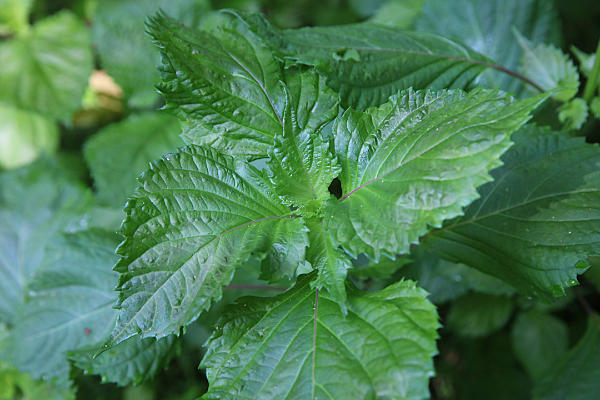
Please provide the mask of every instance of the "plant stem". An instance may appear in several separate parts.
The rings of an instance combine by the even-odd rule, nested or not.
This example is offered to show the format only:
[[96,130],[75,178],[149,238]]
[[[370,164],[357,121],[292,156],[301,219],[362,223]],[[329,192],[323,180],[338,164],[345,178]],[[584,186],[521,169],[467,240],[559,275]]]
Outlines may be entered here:
[[586,85],[584,89],[583,97],[585,101],[589,103],[592,99],[594,95],[595,90],[599,82],[600,74],[600,40],[599,40],[595,56],[595,61],[591,72],[588,78]]

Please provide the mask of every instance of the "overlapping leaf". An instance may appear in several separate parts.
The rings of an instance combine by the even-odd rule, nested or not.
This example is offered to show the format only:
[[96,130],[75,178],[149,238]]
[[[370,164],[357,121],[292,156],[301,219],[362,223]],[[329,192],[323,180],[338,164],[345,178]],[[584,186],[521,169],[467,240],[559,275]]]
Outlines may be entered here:
[[[444,0],[426,0],[421,13],[414,24],[417,30],[434,33],[460,42],[500,63],[505,68],[516,70],[522,53],[521,48],[512,33],[514,27],[534,44],[543,43],[560,44],[560,35],[558,17],[553,3],[545,0],[460,0],[448,1]],[[511,93],[520,94],[524,86],[523,82],[497,70],[488,70],[483,73],[481,83],[492,88],[499,87]]]
[[161,371],[175,353],[177,341],[174,335],[157,340],[152,338],[141,339],[137,336],[132,337],[117,345],[110,348],[97,356],[97,347],[91,347],[77,350],[69,353],[69,358],[86,373],[100,375],[103,382],[114,382],[121,386],[141,384],[144,380],[152,377]]
[[[120,273],[120,311],[117,326],[113,334],[113,342],[119,342],[138,333],[144,337],[153,336],[159,338],[175,332],[193,320],[214,301],[221,297],[222,287],[230,281],[236,268],[252,255],[263,255],[269,251],[265,244],[275,243],[282,250],[307,240],[302,218],[295,218],[288,207],[281,205],[264,174],[246,163],[237,161],[214,150],[202,147],[191,146],[155,162],[142,177],[136,194],[128,201],[122,232],[126,238],[117,251],[122,256],[115,269]],[[295,268],[304,257],[303,251],[293,257],[281,258],[294,267],[282,266],[289,270]],[[281,236],[292,232],[292,237]]]
[[315,287],[319,289],[326,288],[330,297],[338,303],[345,315],[347,313],[346,294],[346,278],[348,270],[352,268],[352,264],[348,256],[333,243],[329,234],[324,228],[322,221],[318,220],[308,220],[307,225],[309,229],[309,247],[307,251],[307,261],[309,261],[314,269],[318,270],[318,275],[316,280],[311,283],[311,287]]
[[106,204],[122,207],[127,196],[133,192],[136,186],[136,177],[147,168],[149,162],[154,160],[167,153],[174,151],[184,144],[178,136],[180,132],[180,124],[175,118],[166,114],[156,113],[145,113],[132,116],[122,122],[110,125],[99,132],[86,143],[84,154],[90,167],[97,191],[97,199]]
[[305,212],[316,212],[330,195],[328,187],[341,170],[337,161],[329,151],[329,144],[321,135],[320,130],[324,124],[334,119],[338,110],[337,95],[325,86],[323,79],[313,72],[298,74],[292,83],[291,92],[288,92],[283,118],[283,133],[275,136],[275,144],[269,152],[269,164],[275,189],[285,204],[301,208]]
[[43,160],[24,168],[14,170],[0,174],[0,322],[14,323],[16,309],[23,301],[26,295],[28,281],[44,259],[46,244],[59,232],[81,216],[91,204],[91,193],[80,184],[62,167],[58,163]]
[[548,366],[543,375],[536,383],[533,394],[533,400],[557,400],[561,399],[578,400],[595,400],[600,390],[600,319],[596,313],[589,318],[587,331],[577,345],[552,365]]
[[112,308],[116,300],[116,294],[113,290],[118,276],[109,268],[115,261],[114,249],[117,243],[118,236],[112,233],[101,231],[91,231],[78,234],[71,234],[56,242],[49,248],[42,266],[38,269],[28,286],[29,291],[27,301],[18,308],[15,325],[11,332],[8,350],[15,366],[37,378],[54,379],[65,385],[68,380],[70,368],[65,352],[105,340],[114,324],[115,312]]
[[467,94],[449,91],[432,92],[424,91],[417,92],[407,91],[391,98],[387,104],[362,112],[348,111],[337,121],[335,129],[335,150],[342,167],[340,176],[343,192],[341,200],[331,199],[325,211],[325,223],[335,242],[341,244],[353,257],[364,252],[377,261],[382,253],[392,257],[399,253],[407,253],[410,246],[432,227],[441,226],[442,220],[462,214],[462,208],[478,197],[476,187],[490,180],[489,170],[500,165],[499,157],[511,144],[509,135],[529,119],[529,114],[542,98],[534,98],[521,102],[514,102],[511,97],[496,91],[477,90]]
[[535,82],[546,91],[553,90],[553,98],[563,102],[570,100],[577,93],[579,86],[579,76],[576,68],[568,56],[559,49],[551,45],[540,44],[534,45],[515,30],[514,33],[518,42],[522,49],[523,53],[519,67],[520,72],[525,76]]
[[270,25],[265,19],[257,15],[244,15],[239,16],[259,35],[273,47],[296,62],[315,66],[321,72],[328,77],[328,84],[340,94],[344,106],[348,105],[361,109],[379,105],[400,90],[409,88],[420,89],[464,88],[470,85],[481,72],[493,64],[488,58],[448,39],[431,34],[419,32],[406,32],[378,25],[362,24],[327,27],[314,27],[291,30],[278,30]]
[[280,64],[262,41],[242,24],[227,25],[212,33],[182,26],[176,21],[164,15],[157,15],[148,26],[150,33],[160,48],[163,58],[163,65],[161,69],[162,81],[158,88],[166,100],[168,108],[172,109],[183,119],[189,122],[189,127],[184,135],[186,142],[194,144],[206,144],[226,150],[230,154],[241,154],[259,158],[264,157],[276,134],[282,131],[282,115],[285,95],[280,82],[283,78]]
[[513,306],[512,300],[506,296],[496,296],[487,294],[475,293],[470,293],[459,298],[452,304],[447,317],[447,327],[459,335],[466,337],[479,337],[488,335],[504,326],[512,314]]
[[349,296],[348,315],[344,316],[336,300],[323,292],[318,293],[309,286],[309,278],[303,277],[291,291],[271,299],[244,298],[224,316],[219,328],[208,342],[208,351],[202,363],[207,369],[209,390],[204,399],[228,399],[251,398],[274,399],[309,398],[345,398],[350,394],[354,398],[420,399],[428,397],[428,381],[433,372],[432,356],[436,354],[435,340],[438,323],[434,306],[425,299],[426,293],[409,281],[399,282],[381,291],[367,294],[353,291]]
[[535,379],[542,378],[550,365],[554,365],[559,358],[567,351],[569,339],[567,325],[561,320],[549,314],[538,311],[529,311],[520,313],[514,322],[511,333],[512,345],[516,355],[532,378]]
[[495,180],[480,189],[481,198],[466,209],[464,216],[452,221],[426,238],[423,243],[445,258],[472,266],[506,281],[526,294],[549,300],[564,293],[563,288],[577,284],[576,276],[588,266],[588,257],[599,253],[600,231],[600,177],[597,172],[600,161],[600,152],[596,145],[589,145],[579,138],[569,138],[563,134],[535,127],[526,127],[513,136],[516,144],[503,158],[505,165],[492,173]]
[[80,107],[82,97],[92,71],[92,54],[89,34],[84,25],[73,15],[67,12],[61,12],[39,22],[29,31],[12,39],[0,42],[0,89],[0,101],[22,109],[35,111],[50,117],[65,118]]

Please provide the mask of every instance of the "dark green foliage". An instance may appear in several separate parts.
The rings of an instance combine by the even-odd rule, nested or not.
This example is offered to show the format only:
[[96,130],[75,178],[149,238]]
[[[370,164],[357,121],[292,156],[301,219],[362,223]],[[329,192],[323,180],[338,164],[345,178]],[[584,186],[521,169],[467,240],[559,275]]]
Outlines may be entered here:
[[600,392],[600,153],[597,145],[600,109],[600,46],[561,30],[559,20],[574,26],[562,4],[539,0],[301,0],[293,3],[279,0],[176,1],[0,0],[0,400],[7,399],[331,399],[597,399]]

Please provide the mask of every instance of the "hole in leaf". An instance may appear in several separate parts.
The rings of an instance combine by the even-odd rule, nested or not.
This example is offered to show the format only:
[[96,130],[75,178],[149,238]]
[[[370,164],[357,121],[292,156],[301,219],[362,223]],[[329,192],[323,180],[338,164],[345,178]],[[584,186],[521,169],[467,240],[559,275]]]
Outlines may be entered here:
[[341,181],[337,178],[335,178],[331,183],[328,188],[329,192],[333,195],[339,200],[342,196],[342,190]]

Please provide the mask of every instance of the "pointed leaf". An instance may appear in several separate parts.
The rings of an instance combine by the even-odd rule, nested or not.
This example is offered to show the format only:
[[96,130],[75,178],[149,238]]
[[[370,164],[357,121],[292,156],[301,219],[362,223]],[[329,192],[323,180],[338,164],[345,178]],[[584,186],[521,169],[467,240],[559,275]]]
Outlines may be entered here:
[[[488,57],[513,71],[517,69],[522,54],[522,50],[512,32],[513,27],[534,44],[545,43],[560,44],[561,35],[558,15],[553,2],[545,0],[427,0],[415,24],[416,30],[434,33],[455,40]],[[482,74],[477,83],[492,88],[499,88],[519,96],[527,86],[520,80],[500,71],[489,69]]]
[[94,374],[102,376],[102,382],[112,382],[121,386],[136,385],[154,376],[168,364],[177,349],[176,336],[172,335],[158,340],[151,338],[142,339],[138,336],[132,337],[112,347],[95,357],[98,349],[94,346],[69,353],[69,358],[87,374]]
[[285,97],[280,81],[283,77],[280,64],[261,40],[242,24],[228,25],[213,33],[185,27],[165,15],[160,14],[150,20],[148,28],[151,35],[160,48],[163,58],[163,65],[161,69],[162,81],[158,88],[167,101],[167,108],[175,111],[179,117],[189,122],[189,128],[184,134],[185,141],[192,144],[206,144],[226,150],[228,154],[241,154],[257,158],[264,157],[276,134],[282,130],[282,114]]
[[[223,286],[229,283],[236,268],[252,255],[263,255],[269,251],[264,244],[275,243],[283,249],[291,245],[284,236],[289,232],[302,232],[306,230],[301,218],[295,218],[288,207],[281,205],[271,189],[266,177],[249,164],[231,158],[209,148],[190,146],[153,163],[149,171],[142,175],[137,193],[128,201],[125,209],[127,216],[121,229],[125,239],[117,251],[121,258],[114,269],[121,274],[120,281],[119,319],[112,338],[114,344],[138,333],[145,337],[161,337],[178,332],[180,328],[195,320],[201,312],[209,308],[212,301],[220,299]],[[294,268],[304,259],[304,251],[286,259]],[[300,233],[300,238],[306,246],[306,233]],[[290,240],[300,240],[295,234]]]
[[306,398],[346,398],[350,392],[354,398],[419,399],[429,397],[428,380],[433,374],[432,356],[436,354],[435,340],[438,323],[434,306],[425,299],[426,293],[409,281],[399,282],[381,291],[367,294],[353,291],[349,297],[348,316],[342,314],[336,301],[323,292],[317,293],[310,288],[308,277],[302,277],[293,289],[272,299],[244,298],[224,316],[221,326],[208,342],[208,350],[201,365],[207,369],[209,390],[203,399],[235,399],[244,398],[277,399]]
[[319,289],[326,288],[330,297],[338,303],[341,308],[343,313],[347,314],[346,278],[349,269],[352,268],[352,263],[347,255],[332,242],[329,232],[325,231],[322,221],[310,220],[306,224],[310,231],[309,236],[309,247],[307,251],[307,259],[318,272],[317,279],[311,283],[311,287]]
[[[269,160],[268,164],[272,173],[271,179],[277,192],[285,204],[301,208],[305,212],[314,212],[318,210],[323,202],[330,197],[328,187],[341,170],[335,158],[329,151],[329,143],[323,139],[319,128],[337,116],[337,95],[325,86],[323,79],[313,72],[301,73],[297,79],[301,82],[296,85],[297,92],[294,97],[288,92],[284,114],[284,122],[283,133],[275,137],[275,145],[269,152]],[[322,121],[315,121],[314,115],[323,115]]]
[[488,58],[446,38],[426,33],[401,31],[388,27],[363,23],[359,24],[327,27],[310,27],[298,29],[279,30],[270,25],[265,19],[258,15],[239,15],[251,28],[274,48],[278,50],[285,56],[299,63],[314,66],[328,78],[328,84],[340,94],[344,106],[348,105],[360,109],[379,105],[400,90],[409,88],[420,89],[464,88],[469,86],[480,73],[494,64]]
[[160,62],[159,53],[146,33],[144,23],[147,17],[160,10],[193,26],[199,20],[201,15],[210,9],[208,1],[202,0],[182,1],[160,0],[103,0],[94,5],[94,13],[91,31],[95,48],[99,55],[102,66],[123,90],[130,106],[139,107],[147,107],[157,103],[158,97],[156,93],[155,86],[159,79],[159,75],[155,68]]
[[392,258],[398,253],[407,253],[410,246],[432,227],[440,226],[443,220],[462,214],[462,208],[478,197],[476,187],[490,180],[489,170],[500,165],[499,157],[510,145],[509,135],[529,119],[529,114],[542,99],[536,98],[521,102],[514,102],[511,97],[496,91],[476,90],[468,94],[448,91],[408,91],[392,97],[388,103],[363,113],[350,110],[338,119],[335,129],[335,148],[342,167],[341,179],[343,195],[340,201],[333,199],[327,204],[325,222],[336,243],[340,243],[353,257],[363,252],[377,261],[382,253]]
[[80,106],[82,97],[92,71],[92,54],[89,33],[83,24],[71,13],[64,11],[46,18],[38,23],[28,32],[13,39],[0,42],[0,95],[0,102],[4,102],[25,110],[35,111],[50,117],[67,119]]
[[111,331],[116,315],[113,306],[117,296],[113,289],[117,280],[117,274],[112,271],[110,267],[115,261],[114,249],[118,242],[118,235],[103,231],[89,231],[81,233],[68,235],[55,241],[48,251],[45,262],[36,273],[29,286],[28,300],[18,310],[15,325],[11,332],[9,350],[13,363],[22,371],[28,372],[35,378],[54,379],[65,385],[69,378],[69,364],[65,352],[103,341]]
[[86,144],[84,150],[85,157],[94,179],[98,200],[105,204],[121,207],[125,203],[126,197],[132,193],[136,186],[136,177],[147,168],[149,162],[154,160],[183,146],[183,142],[178,136],[180,132],[180,125],[177,119],[167,114],[150,112],[131,116],[124,121],[110,125],[93,136]]
[[600,177],[597,172],[600,161],[600,152],[597,146],[586,144],[583,138],[570,138],[563,134],[531,126],[527,126],[514,135],[515,146],[503,157],[504,166],[492,172],[495,181],[479,188],[481,198],[466,209],[463,217],[453,220],[441,229],[433,232],[423,240],[424,244],[445,258],[466,264],[504,280],[528,295],[551,301],[554,295],[564,295],[564,288],[578,283],[575,277],[586,269],[588,257],[599,253],[600,231]]
[[536,383],[533,393],[533,400],[557,400],[561,399],[578,400],[596,400],[600,391],[600,318],[596,313],[589,317],[587,331],[577,345],[546,370],[543,375]]
[[547,91],[554,90],[552,96],[557,100],[563,102],[570,100],[573,96],[577,94],[579,87],[579,76],[573,63],[567,55],[557,48],[551,45],[540,44],[534,45],[522,36],[518,31],[514,30],[514,33],[523,51],[519,69],[522,74],[538,84],[542,88]]

